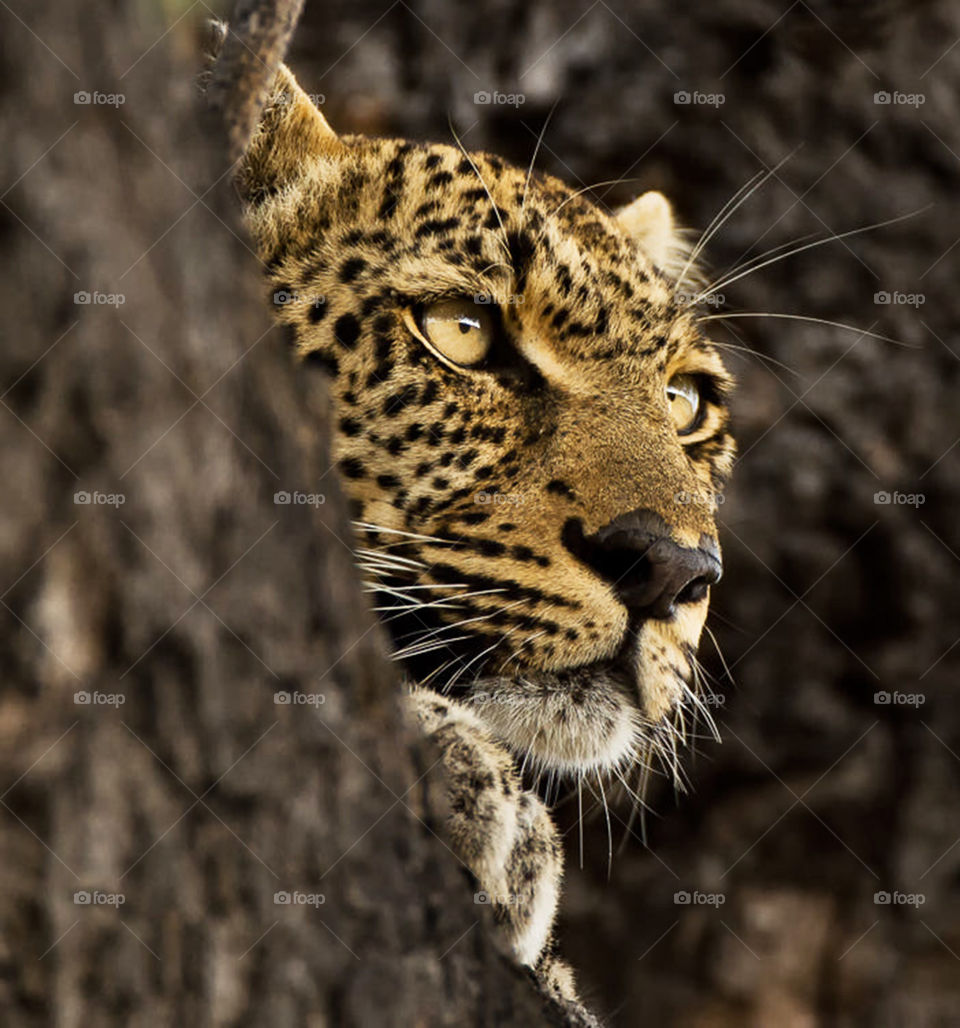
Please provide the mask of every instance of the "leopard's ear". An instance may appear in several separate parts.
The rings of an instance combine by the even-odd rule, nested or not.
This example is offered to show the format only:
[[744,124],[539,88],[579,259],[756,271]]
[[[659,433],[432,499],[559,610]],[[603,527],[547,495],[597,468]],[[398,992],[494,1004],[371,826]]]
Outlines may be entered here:
[[347,151],[316,105],[300,86],[288,68],[281,64],[275,77],[259,123],[242,162],[237,181],[244,199],[255,202],[258,197],[271,194],[301,178],[305,173],[315,171],[318,162],[336,161]]
[[674,280],[681,274],[690,252],[690,245],[683,230],[677,228],[670,203],[663,194],[657,191],[648,191],[617,211],[615,217],[624,232],[633,239],[639,248],[667,278]]

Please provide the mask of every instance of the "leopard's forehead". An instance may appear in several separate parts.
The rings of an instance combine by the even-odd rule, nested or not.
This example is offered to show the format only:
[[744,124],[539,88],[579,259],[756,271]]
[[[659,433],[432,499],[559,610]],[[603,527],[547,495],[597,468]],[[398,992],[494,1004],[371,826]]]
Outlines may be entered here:
[[[599,369],[598,382],[615,371],[636,379],[654,365],[665,369],[680,351],[713,354],[690,315],[677,305],[673,287],[609,214],[556,178],[512,166],[497,156],[481,152],[467,153],[452,145],[345,137],[349,165],[336,178],[320,174],[287,205],[271,206],[265,226],[277,243],[269,265],[285,265],[290,283],[320,276],[332,292],[331,304],[364,281],[385,281],[398,299],[453,295],[474,296],[501,306],[523,335],[535,331],[554,353],[588,379]],[[299,238],[290,239],[292,223]],[[332,282],[325,273],[336,267]]]

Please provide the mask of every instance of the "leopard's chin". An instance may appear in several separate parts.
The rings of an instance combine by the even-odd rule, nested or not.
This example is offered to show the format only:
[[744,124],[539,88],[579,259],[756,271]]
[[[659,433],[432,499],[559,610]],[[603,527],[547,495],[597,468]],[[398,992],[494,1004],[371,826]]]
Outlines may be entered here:
[[627,635],[617,655],[608,660],[558,670],[520,669],[513,677],[497,676],[480,678],[465,689],[462,698],[528,769],[577,775],[594,772],[611,773],[624,770],[645,757],[665,734],[676,733],[672,723],[678,710],[692,698],[692,646],[682,639],[684,625],[673,624],[665,630],[663,622],[646,622]]

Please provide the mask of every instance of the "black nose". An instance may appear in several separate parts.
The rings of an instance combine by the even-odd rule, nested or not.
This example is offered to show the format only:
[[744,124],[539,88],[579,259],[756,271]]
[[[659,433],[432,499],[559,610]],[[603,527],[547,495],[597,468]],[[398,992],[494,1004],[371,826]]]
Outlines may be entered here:
[[670,618],[679,604],[698,602],[705,596],[709,586],[720,580],[722,569],[718,548],[711,538],[702,537],[700,548],[682,547],[669,538],[669,528],[660,516],[649,510],[637,510],[618,517],[592,535],[584,536],[580,519],[570,519],[563,528],[563,542],[571,552],[615,588],[621,600],[630,611],[651,618]]

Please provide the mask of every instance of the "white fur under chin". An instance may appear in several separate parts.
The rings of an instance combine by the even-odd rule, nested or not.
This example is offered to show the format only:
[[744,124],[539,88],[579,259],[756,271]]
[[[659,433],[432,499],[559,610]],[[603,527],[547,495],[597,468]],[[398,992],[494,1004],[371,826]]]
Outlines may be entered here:
[[608,663],[556,671],[529,670],[518,673],[516,677],[495,676],[474,681],[462,700],[529,770],[567,774],[614,773],[632,764],[648,747],[658,725],[684,704],[691,670],[683,649],[686,641],[697,642],[706,614],[706,604],[678,611],[671,621],[647,621],[635,633],[626,666]]
[[563,684],[556,673],[536,672],[514,678],[497,677],[478,680],[463,699],[495,736],[503,742],[531,769],[578,773],[593,771],[612,771],[631,762],[641,735],[644,720],[627,693],[627,685],[616,672],[604,669],[593,672],[581,683]]

